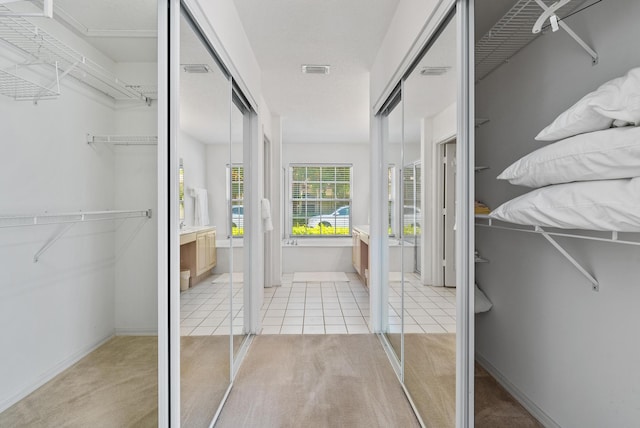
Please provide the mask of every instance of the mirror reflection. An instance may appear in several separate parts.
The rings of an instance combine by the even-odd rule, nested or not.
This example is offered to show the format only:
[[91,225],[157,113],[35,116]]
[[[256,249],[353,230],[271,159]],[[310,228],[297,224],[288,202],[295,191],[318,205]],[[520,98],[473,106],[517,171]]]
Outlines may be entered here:
[[183,166],[182,182],[184,214],[180,232],[181,306],[181,418],[183,426],[208,426],[230,383],[231,376],[230,345],[231,322],[230,287],[228,278],[216,273],[219,268],[222,272],[229,272],[229,251],[227,235],[228,226],[226,212],[225,166],[229,161],[230,141],[229,136],[231,84],[185,14],[181,17],[180,76],[180,118],[179,151]]
[[456,67],[456,18],[452,18],[405,81],[403,88],[404,114],[404,158],[402,178],[403,210],[402,242],[404,278],[403,298],[404,364],[404,382],[420,416],[431,426],[455,426],[455,386],[456,364],[455,337],[456,310],[455,253],[454,248],[455,232],[456,96],[457,92]]
[[246,171],[243,164],[245,127],[245,114],[247,110],[235,93],[231,109],[231,136],[230,165],[227,169],[229,173],[229,194],[228,201],[230,221],[230,238],[231,246],[234,256],[232,260],[230,282],[230,291],[232,295],[232,305],[231,309],[232,319],[233,350],[234,356],[237,354],[245,336],[244,283],[243,263],[245,251],[244,246],[244,233],[245,227],[244,202]]
[[396,103],[384,119],[386,160],[388,164],[389,183],[388,190],[389,207],[388,226],[388,253],[386,271],[388,281],[383,281],[383,286],[387,296],[387,304],[383,311],[383,318],[386,322],[385,333],[398,361],[402,361],[402,275],[403,271],[402,234],[403,221],[402,208],[402,193],[401,184],[403,158],[402,147],[402,100],[397,98]]

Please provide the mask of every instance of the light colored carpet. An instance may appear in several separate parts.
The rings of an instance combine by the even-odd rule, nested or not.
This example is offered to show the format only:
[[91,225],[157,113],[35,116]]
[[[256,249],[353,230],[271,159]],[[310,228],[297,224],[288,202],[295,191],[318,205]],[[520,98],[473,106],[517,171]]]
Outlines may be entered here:
[[[439,428],[455,426],[455,381],[456,371],[455,334],[405,334],[405,385],[411,396],[427,427]],[[475,426],[479,428],[503,428],[542,427],[539,423],[507,392],[482,368],[476,365],[475,384]]]
[[[156,427],[158,423],[157,412],[157,337],[148,336],[142,337],[122,336],[114,338],[4,412],[0,414],[0,427],[79,427]],[[197,336],[181,338],[181,418],[183,427],[208,427],[229,384],[229,336]]]
[[254,427],[258,428],[315,427],[346,427],[350,428],[391,427],[411,428],[419,426],[377,336],[371,335],[260,335],[255,338],[241,367],[230,395],[216,424],[218,428]]
[[293,276],[293,282],[345,282],[349,281],[348,276],[343,272],[295,272]]
[[181,423],[183,427],[208,427],[230,382],[229,348],[230,341],[228,336],[183,336],[181,340]]
[[8,409],[0,415],[0,427],[154,427],[158,425],[157,412],[157,337],[115,337],[35,391]]

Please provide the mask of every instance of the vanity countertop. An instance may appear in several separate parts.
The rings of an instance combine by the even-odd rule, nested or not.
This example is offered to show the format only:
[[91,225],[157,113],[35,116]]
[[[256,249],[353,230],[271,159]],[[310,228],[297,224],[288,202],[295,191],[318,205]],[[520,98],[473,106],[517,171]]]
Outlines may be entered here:
[[190,233],[196,233],[201,231],[210,230],[216,230],[216,226],[212,226],[208,225],[210,226],[187,226],[183,227],[180,231],[180,235],[182,235]]
[[362,234],[364,234],[368,236],[370,235],[370,229],[369,225],[361,225],[357,226],[353,226],[353,230],[354,230]]
[[207,232],[216,230],[215,226],[189,226],[183,227],[180,231],[180,245],[183,245],[192,242],[196,241],[197,235],[199,232],[203,232],[207,231]]

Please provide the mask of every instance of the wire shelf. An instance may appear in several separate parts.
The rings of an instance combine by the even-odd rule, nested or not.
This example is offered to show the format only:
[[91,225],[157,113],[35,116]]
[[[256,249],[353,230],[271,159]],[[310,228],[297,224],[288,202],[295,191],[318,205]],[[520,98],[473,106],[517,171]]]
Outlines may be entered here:
[[[135,86],[123,82],[101,66],[70,47],[22,17],[4,16],[0,15],[0,40],[30,57],[32,60],[41,61],[58,68],[78,80],[117,100],[140,100],[150,104],[151,99],[135,89]],[[10,11],[6,6],[0,4],[0,11]]]
[[76,212],[64,213],[47,213],[28,215],[22,215],[0,216],[0,228],[20,227],[46,225],[62,224],[97,221],[118,220],[131,218],[144,217],[151,218],[152,214],[151,209],[145,210],[124,210]]
[[157,145],[158,141],[158,136],[144,136],[122,135],[95,135],[87,134],[87,142],[91,144],[92,143],[100,143],[118,145]]
[[[532,27],[543,11],[535,0],[519,0],[475,45],[475,67],[476,81],[481,80],[510,59],[522,49],[542,34],[542,32],[537,34],[532,33]],[[578,1],[569,3],[558,10],[557,14],[561,19],[576,10],[583,2]]]
[[10,72],[4,70],[0,70],[0,94],[7,96],[16,100],[52,99],[57,98],[60,94],[59,92],[53,89],[47,88],[29,80],[18,76]]

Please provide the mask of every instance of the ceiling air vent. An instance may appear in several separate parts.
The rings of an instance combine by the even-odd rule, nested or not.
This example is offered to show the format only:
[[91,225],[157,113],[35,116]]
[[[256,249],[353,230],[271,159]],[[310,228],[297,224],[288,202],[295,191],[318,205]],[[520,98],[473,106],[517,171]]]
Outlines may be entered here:
[[181,65],[185,73],[209,73],[210,69],[208,65],[206,64],[183,64]]
[[329,74],[330,72],[330,66],[328,65],[302,65],[302,73],[309,74]]
[[420,69],[420,74],[426,76],[439,76],[444,74],[451,69],[451,66],[426,66]]

